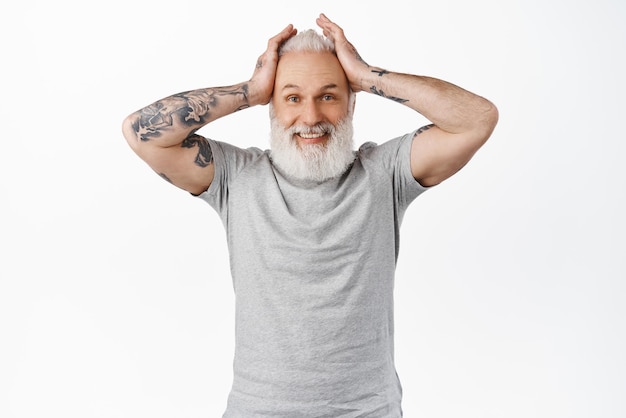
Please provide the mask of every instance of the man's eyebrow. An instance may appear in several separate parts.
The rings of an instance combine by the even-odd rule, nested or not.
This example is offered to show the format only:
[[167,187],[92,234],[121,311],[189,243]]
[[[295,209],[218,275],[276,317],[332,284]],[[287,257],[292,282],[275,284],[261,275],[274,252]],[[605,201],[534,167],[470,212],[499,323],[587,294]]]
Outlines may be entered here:
[[[334,83],[330,83],[321,87],[320,87],[319,91],[323,91],[337,89],[338,85]],[[300,85],[290,84],[290,83],[283,86],[282,90],[293,89],[300,89]]]

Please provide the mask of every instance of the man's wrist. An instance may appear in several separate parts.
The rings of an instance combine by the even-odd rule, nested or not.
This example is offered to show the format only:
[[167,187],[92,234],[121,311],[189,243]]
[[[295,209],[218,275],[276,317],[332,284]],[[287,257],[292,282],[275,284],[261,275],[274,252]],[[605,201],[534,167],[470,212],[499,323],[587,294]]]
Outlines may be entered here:
[[264,105],[270,102],[271,95],[271,91],[268,93],[263,91],[259,91],[255,86],[255,82],[252,80],[243,84],[246,94],[247,103],[250,107],[258,105]]
[[358,91],[363,91],[367,92],[374,93],[373,88],[380,89],[386,80],[383,79],[391,72],[384,69],[378,67],[368,66],[366,68],[362,69],[358,75],[358,85],[352,87]]
[[391,80],[389,76],[394,73],[378,67],[370,67],[370,73],[364,81],[364,90],[376,95],[380,96],[399,103],[404,103],[408,101],[408,99],[398,96],[397,93],[402,94],[406,92],[399,92],[396,83]]

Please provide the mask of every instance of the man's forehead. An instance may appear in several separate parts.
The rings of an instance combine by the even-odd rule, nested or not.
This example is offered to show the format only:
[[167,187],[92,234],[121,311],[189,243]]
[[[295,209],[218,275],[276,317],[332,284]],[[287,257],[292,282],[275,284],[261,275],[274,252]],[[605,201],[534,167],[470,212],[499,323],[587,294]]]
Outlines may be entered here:
[[333,53],[327,52],[290,52],[282,56],[278,64],[276,79],[276,87],[280,89],[285,89],[289,88],[296,89],[312,88],[319,89],[325,88],[330,89],[338,89],[347,87],[347,82],[345,74],[337,58]]

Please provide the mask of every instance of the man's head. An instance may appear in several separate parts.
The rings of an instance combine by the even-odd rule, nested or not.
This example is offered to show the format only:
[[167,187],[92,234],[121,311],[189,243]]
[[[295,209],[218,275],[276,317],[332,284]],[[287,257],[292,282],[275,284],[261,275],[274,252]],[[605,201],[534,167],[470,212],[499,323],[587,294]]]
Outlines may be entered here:
[[346,76],[336,55],[332,42],[312,30],[300,33],[283,44],[280,49],[273,94],[270,105],[272,161],[286,173],[299,178],[320,181],[335,177],[343,173],[354,160],[354,154],[352,150],[352,117],[355,95],[350,89]]

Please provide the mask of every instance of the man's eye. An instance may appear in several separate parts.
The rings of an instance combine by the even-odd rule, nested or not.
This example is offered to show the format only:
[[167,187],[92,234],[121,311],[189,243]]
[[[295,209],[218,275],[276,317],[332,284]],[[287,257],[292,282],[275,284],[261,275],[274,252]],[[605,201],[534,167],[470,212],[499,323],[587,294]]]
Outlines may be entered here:
[[334,97],[331,95],[324,95],[323,98],[324,101],[328,101],[333,100]]
[[298,102],[298,97],[294,96],[289,96],[288,98],[287,96],[287,101],[292,102]]

